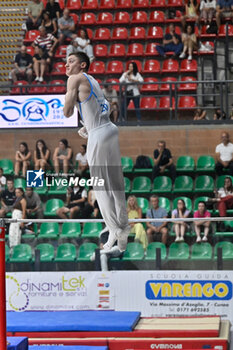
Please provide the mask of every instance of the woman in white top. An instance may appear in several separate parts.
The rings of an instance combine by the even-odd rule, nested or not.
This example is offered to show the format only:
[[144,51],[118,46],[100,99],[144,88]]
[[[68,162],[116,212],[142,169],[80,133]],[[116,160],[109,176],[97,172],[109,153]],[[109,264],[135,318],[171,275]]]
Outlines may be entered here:
[[138,71],[137,63],[133,62],[132,61],[129,65],[128,70],[121,75],[120,80],[119,78],[120,83],[133,83],[132,85],[127,85],[126,88],[126,105],[124,100],[122,106],[122,115],[124,119],[126,114],[125,108],[129,105],[131,99],[132,99],[136,110],[136,115],[139,122],[141,120],[140,105],[140,92],[137,84],[134,83],[143,83],[143,79],[141,75]]
[[207,24],[207,22],[211,23],[215,14],[216,10],[216,0],[201,0],[200,8],[201,14],[200,13],[200,18],[204,20],[205,24]]
[[71,53],[82,52],[86,53],[90,60],[91,63],[94,59],[93,51],[93,47],[90,42],[86,29],[81,29],[80,32],[79,36],[74,39],[72,43],[72,44],[67,47],[67,51],[66,56],[68,57]]

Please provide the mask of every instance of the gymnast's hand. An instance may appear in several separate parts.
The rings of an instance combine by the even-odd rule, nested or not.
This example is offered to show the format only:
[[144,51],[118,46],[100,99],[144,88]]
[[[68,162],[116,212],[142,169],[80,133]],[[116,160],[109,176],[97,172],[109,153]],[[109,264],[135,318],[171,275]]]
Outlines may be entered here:
[[81,127],[83,128],[79,129],[78,133],[82,138],[87,139],[88,138],[88,134],[86,128],[87,127]]

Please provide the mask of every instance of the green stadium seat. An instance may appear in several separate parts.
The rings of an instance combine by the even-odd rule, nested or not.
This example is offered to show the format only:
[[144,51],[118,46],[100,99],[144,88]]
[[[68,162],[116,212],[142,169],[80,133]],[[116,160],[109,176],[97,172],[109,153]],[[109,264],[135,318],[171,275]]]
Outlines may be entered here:
[[85,262],[90,261],[90,259],[93,254],[98,247],[95,243],[91,243],[89,242],[87,243],[83,243],[80,247],[78,252],[78,256],[77,260],[81,262],[81,261]]
[[146,215],[147,211],[149,208],[149,203],[148,199],[141,197],[137,197],[137,201],[138,205],[142,210],[143,215]]
[[[194,211],[197,211],[198,209],[198,203],[201,201],[207,202],[209,197],[205,196],[199,196],[201,197],[197,197],[194,201]],[[208,211],[212,214],[214,211],[213,209],[209,209],[208,207]]]
[[34,188],[34,191],[40,195],[46,195],[48,190],[48,188],[47,188],[45,180],[43,182],[43,187],[38,187]]
[[126,177],[124,177],[124,181],[125,193],[128,194],[130,193],[131,185],[130,179]]
[[171,207],[170,200],[168,198],[164,197],[159,197],[159,207],[160,207],[164,208],[167,212],[168,214],[170,211]]
[[199,243],[194,243],[192,247],[191,248],[191,259],[194,260],[211,260],[212,258],[212,246],[207,242],[203,242]]
[[62,231],[60,237],[60,238],[65,239],[69,238],[73,238],[77,239],[81,234],[81,228],[80,223],[72,222],[65,222],[62,226]]
[[7,159],[1,159],[0,162],[0,166],[3,170],[4,175],[12,175],[14,172],[14,165],[12,161],[13,160]]
[[8,262],[10,258],[10,250],[8,246],[9,245],[5,245],[5,262]]
[[85,222],[83,229],[82,238],[98,238],[100,233],[101,232],[103,228],[101,223],[97,222],[87,222],[86,224]]
[[65,178],[59,177],[61,178],[56,178],[57,181],[60,181],[59,185],[55,184],[49,187],[48,191],[48,195],[65,195],[67,191],[68,185],[68,180]]
[[180,199],[184,200],[186,208],[191,212],[192,212],[192,200],[190,198],[181,196],[182,197],[178,197],[173,200],[173,209],[177,209],[177,203],[179,199]]
[[146,255],[145,260],[155,260],[156,258],[156,249],[159,248],[161,249],[161,259],[165,259],[166,257],[166,247],[163,243],[159,242],[153,242],[149,244],[146,251]]
[[187,243],[183,242],[178,242],[180,243],[174,242],[170,245],[169,250],[168,259],[171,260],[176,260],[189,259],[189,247]]
[[59,224],[57,223],[52,222],[48,223],[43,222],[41,225],[40,230],[40,232],[38,236],[37,235],[38,240],[43,239],[57,239],[59,234]]
[[193,180],[190,176],[184,175],[180,175],[182,176],[178,176],[175,180],[173,191],[173,193],[188,193],[192,194],[193,192]]
[[46,243],[41,243],[36,246],[35,249],[36,251],[36,249],[40,251],[40,261],[43,262],[50,262],[54,260],[54,249],[53,245]]
[[190,156],[181,156],[177,159],[176,166],[176,171],[180,173],[193,173],[195,170],[195,163],[194,159]]
[[25,191],[26,187],[26,180],[22,178],[16,178],[14,181],[14,187],[17,188],[23,188]]
[[27,244],[20,244],[13,247],[12,256],[11,254],[10,262],[31,262],[32,260],[32,253],[31,246]]
[[215,172],[215,161],[213,157],[211,156],[210,156],[203,155],[198,158],[196,166],[196,172],[208,173],[209,172]]
[[133,171],[133,161],[131,157],[121,157],[121,161],[123,173],[132,173]]
[[223,232],[222,229],[219,233],[219,231],[215,232],[215,237],[219,237],[230,238],[230,239],[233,238],[233,221],[223,221],[225,230]]
[[144,256],[144,251],[143,247],[140,243],[134,242],[127,244],[127,248],[125,252],[124,251],[123,259],[124,261],[128,261],[143,260]]
[[74,244],[69,243],[66,243],[59,245],[57,251],[57,255],[55,259],[55,262],[68,262],[75,261],[76,259],[76,248]]
[[224,181],[226,177],[230,177],[232,180],[233,183],[233,176],[227,175],[222,175],[218,177],[216,181],[216,188],[218,189],[222,187],[224,187]]
[[217,242],[214,248],[214,259],[217,259],[217,252],[218,248],[222,248],[222,256],[224,260],[231,259],[233,259],[233,243],[227,241]]
[[150,173],[148,174],[152,173],[153,168],[154,166],[154,162],[152,158],[151,157],[147,157],[150,159],[151,167],[149,168],[134,168],[134,172],[135,174],[146,173]]
[[144,193],[150,193],[151,189],[151,182],[150,178],[149,178],[145,176],[139,176],[134,178],[132,184],[132,188],[131,193],[133,194]]
[[152,193],[159,194],[170,194],[172,191],[172,182],[170,177],[166,176],[159,176],[154,179],[153,184]]
[[201,175],[196,178],[195,189],[195,193],[213,193],[214,189],[214,181],[212,177],[207,175]]
[[58,209],[64,206],[64,202],[60,199],[52,198],[54,199],[50,199],[46,202],[45,207],[44,215],[47,216],[52,217],[56,217],[57,215],[56,213],[57,209]]

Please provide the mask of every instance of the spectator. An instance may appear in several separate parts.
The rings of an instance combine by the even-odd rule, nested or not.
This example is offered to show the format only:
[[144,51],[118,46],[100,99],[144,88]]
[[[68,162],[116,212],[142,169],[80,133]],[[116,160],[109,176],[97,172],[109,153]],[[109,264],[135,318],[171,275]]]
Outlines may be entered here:
[[214,16],[215,16],[216,8],[216,0],[201,0],[200,9],[201,12],[200,17],[201,20],[205,20],[204,21],[205,24],[209,23],[209,25],[210,25],[212,21]]
[[11,76],[14,83],[17,81],[17,76],[20,75],[24,77],[26,76],[27,79],[29,83],[30,84],[32,80],[32,59],[31,55],[27,53],[27,51],[26,46],[22,45],[19,53],[15,55],[15,60],[14,64],[15,68],[11,71]]
[[166,142],[162,140],[158,142],[158,149],[154,150],[154,167],[152,173],[152,179],[160,175],[163,175],[166,169],[169,171],[171,177],[173,182],[175,181],[176,175],[176,168],[175,168],[170,150],[166,148]]
[[109,101],[110,105],[111,111],[110,118],[111,116],[113,117],[113,121],[116,123],[118,118],[119,112],[119,107],[118,96],[116,91],[113,87],[113,85],[109,85],[111,84],[107,85],[106,86],[103,90],[103,92],[106,98]]
[[48,11],[43,11],[43,15],[42,26],[44,26],[46,30],[47,33],[51,33],[54,36],[58,35],[57,34],[57,29],[58,31],[56,19],[51,19]]
[[[207,221],[204,220],[200,221],[195,221],[194,224],[195,232],[197,237],[196,242],[201,242],[201,232],[204,228],[204,235],[202,239],[203,242],[205,242],[209,239],[207,238],[210,228],[210,221]],[[204,218],[211,217],[211,216],[210,212],[206,210],[206,206],[205,202],[201,201],[198,204],[198,210],[194,212],[194,218]]]
[[57,173],[59,173],[60,166],[61,167],[63,168],[63,173],[66,174],[68,173],[69,168],[72,164],[72,149],[69,147],[68,142],[66,139],[61,139],[59,142],[59,146],[55,148],[54,154],[53,155],[53,159],[55,171]]
[[33,57],[33,68],[36,76],[35,81],[39,82],[43,82],[45,73],[48,72],[49,68],[49,67],[51,64],[51,59],[48,54],[46,49],[45,49],[40,46],[36,46],[35,49],[35,53]]
[[47,29],[43,26],[40,26],[39,28],[40,34],[34,41],[32,45],[34,47],[39,46],[46,50],[49,57],[52,58],[54,53],[54,50],[58,42],[58,41],[51,33],[47,33],[46,30]]
[[26,21],[27,30],[29,30],[38,29],[38,28],[41,24],[42,18],[41,18],[44,7],[43,2],[40,0],[33,0],[29,2],[28,9],[28,17]]
[[220,109],[222,108],[217,108],[216,110],[215,108],[214,119],[215,120],[225,120],[226,118],[226,113],[222,110]]
[[27,187],[25,192],[26,206],[26,213],[28,218],[33,218],[31,217],[38,219],[43,219],[43,211],[42,209],[40,196],[35,192],[34,191],[33,187]]
[[213,202],[217,202],[218,209],[219,211],[219,215],[222,217],[226,217],[227,215],[227,209],[232,209],[233,207],[233,186],[231,177],[227,176],[224,180],[224,186],[218,189],[219,190],[215,193],[216,197],[215,198],[211,198],[209,199]]
[[77,37],[73,40],[72,45],[68,45],[67,50],[67,55],[66,53],[67,59],[71,53],[82,52],[86,53],[90,60],[91,63],[94,60],[93,47],[90,42],[87,31],[86,29],[80,29],[80,33],[78,37]]
[[[181,220],[177,221],[175,221],[173,225],[173,229],[176,235],[175,243],[176,242],[183,242],[184,240],[184,234],[187,232],[188,228],[188,224],[185,222]],[[190,211],[186,208],[185,203],[183,199],[179,199],[177,202],[177,209],[174,209],[172,212],[172,218],[188,218]]]
[[216,21],[218,30],[221,24],[221,19],[224,18],[228,18],[228,17],[232,18],[233,16],[233,0],[217,0],[216,13]]
[[188,60],[192,60],[193,51],[198,49],[197,40],[197,38],[195,32],[194,34],[194,29],[192,25],[188,24],[185,29],[184,33],[182,33],[182,36],[183,50],[179,57],[179,58],[183,58],[182,59],[186,57],[186,53],[188,52]]
[[75,40],[74,39],[78,36],[74,33],[75,29],[75,23],[73,19],[70,15],[70,12],[68,8],[65,8],[63,12],[63,17],[59,18],[58,21],[58,33],[59,43],[62,44],[65,39],[68,38]]
[[80,148],[80,152],[76,155],[76,162],[78,162],[78,167],[76,171],[78,175],[83,175],[88,168],[89,167],[88,165],[86,151],[87,146],[84,144],[82,144]]
[[[165,245],[167,242],[168,232],[167,223],[165,222],[148,222],[146,223],[147,227],[147,231],[148,243],[150,243],[154,241],[155,240],[161,240]],[[167,218],[167,213],[165,209],[160,207],[159,206],[159,197],[153,194],[150,198],[151,209],[148,210],[147,213],[146,217],[150,219],[153,218],[158,219]]]
[[[148,245],[148,241],[146,233],[142,223],[130,223],[131,229],[130,233],[135,235],[134,241],[140,243],[144,246],[143,247],[145,251]],[[142,211],[140,207],[138,206],[136,197],[131,195],[128,199],[127,202],[127,208],[128,218],[131,219],[138,219],[142,218]]]
[[165,57],[167,51],[168,52],[174,52],[174,56],[179,56],[183,48],[183,46],[180,35],[175,33],[175,28],[174,24],[171,23],[169,26],[169,33],[165,34],[164,38],[163,39],[163,45],[156,45],[156,49],[159,54],[163,57]]
[[[12,218],[13,219],[25,219],[26,217],[26,202],[24,194],[24,190],[21,188],[16,188],[15,191],[16,199],[13,205]],[[13,247],[21,243],[21,230],[24,226],[24,223],[11,223],[9,227],[9,243],[10,251],[12,252]]]
[[76,187],[68,187],[66,197],[66,206],[63,207],[58,209],[56,213],[59,217],[63,219],[67,219],[69,213],[69,218],[72,219],[76,218],[81,215],[81,211],[84,207],[87,197],[87,192],[85,188],[85,187],[78,186]]
[[22,169],[22,176],[25,177],[26,177],[26,172],[29,166],[30,166],[31,152],[29,151],[27,143],[23,142],[21,142],[19,146],[19,150],[17,152],[16,150],[15,158],[16,162],[15,163],[15,171],[14,169],[15,176],[19,176],[20,169]]
[[207,115],[206,111],[203,109],[199,107],[198,107],[194,113],[194,119],[192,120],[205,120]]
[[125,101],[123,101],[122,106],[123,107],[122,114],[124,118],[126,115],[125,107],[127,108],[129,104],[131,99],[132,99],[136,110],[136,114],[138,122],[140,122],[141,118],[140,107],[140,92],[137,84],[143,82],[143,79],[141,75],[138,71],[138,68],[136,62],[130,62],[129,66],[127,71],[123,73],[119,80],[121,84],[122,83],[124,83],[131,84],[126,86],[126,104],[125,106]]
[[98,203],[95,196],[95,193],[92,188],[89,187],[88,195],[87,199],[87,203],[86,201],[83,211],[82,212],[83,219],[84,217],[86,219],[91,218],[92,214],[94,218],[97,218],[99,215],[99,210]]
[[222,141],[223,142],[218,145],[217,146],[215,151],[217,160],[215,167],[216,172],[218,176],[223,174],[223,169],[229,169],[230,175],[233,175],[233,145],[230,141],[229,139],[229,135],[227,132],[223,132],[221,136]]
[[46,3],[45,11],[49,13],[49,17],[53,20],[56,19],[57,21],[60,17],[61,10],[60,6],[58,2],[55,2],[55,0],[47,0],[47,5]]
[[6,182],[6,178],[3,174],[3,168],[0,167],[0,194],[4,189],[5,191]]
[[45,143],[44,140],[40,139],[36,141],[36,149],[34,152],[34,156],[35,170],[43,169],[44,170],[49,167],[49,163],[50,152]]
[[186,20],[189,19],[194,19],[197,25],[199,21],[198,11],[199,3],[198,4],[197,0],[188,0],[188,1],[185,6],[185,15],[181,17],[181,23],[183,28],[185,28],[186,24]]
[[0,217],[5,217],[7,213],[12,212],[13,208],[13,204],[15,203],[16,197],[13,179],[10,179],[10,177],[7,181],[7,189],[3,190],[1,193],[1,202]]

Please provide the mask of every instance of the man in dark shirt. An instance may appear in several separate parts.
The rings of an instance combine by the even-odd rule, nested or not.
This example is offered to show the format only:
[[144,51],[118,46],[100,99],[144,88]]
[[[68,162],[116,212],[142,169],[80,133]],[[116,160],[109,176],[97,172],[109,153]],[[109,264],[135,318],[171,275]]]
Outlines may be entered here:
[[22,45],[21,48],[20,52],[16,55],[14,64],[15,68],[11,71],[11,75],[13,82],[16,82],[17,80],[17,75],[21,75],[26,76],[29,83],[31,83],[32,79],[32,59],[31,55],[27,53],[26,46]]
[[169,33],[165,34],[163,41],[163,45],[156,45],[156,49],[159,54],[165,58],[166,52],[174,52],[174,56],[179,56],[183,48],[183,46],[180,35],[176,34],[174,24],[170,24],[169,27]]
[[84,207],[85,203],[87,199],[87,192],[85,188],[86,187],[77,186],[79,187],[68,187],[66,197],[66,206],[59,208],[56,212],[56,214],[60,217],[58,218],[67,219],[68,214],[69,214],[69,218],[73,219],[81,215],[80,212]]
[[55,2],[55,0],[49,0],[46,5],[45,11],[50,13],[49,14],[49,15],[51,19],[58,19],[60,16],[61,10],[60,6],[58,2]]
[[152,179],[160,175],[164,175],[165,170],[168,169],[173,182],[174,182],[176,175],[176,170],[175,168],[170,150],[166,148],[166,144],[165,141],[159,141],[158,144],[158,149],[154,150],[154,166],[152,174]]
[[5,217],[5,215],[13,210],[13,206],[16,200],[15,190],[14,186],[14,182],[12,179],[8,179],[7,182],[7,189],[1,192],[1,202],[0,217]]
[[218,28],[220,27],[221,23],[221,19],[224,18],[231,18],[232,20],[233,14],[233,0],[219,0],[217,1],[216,12],[216,21]]

